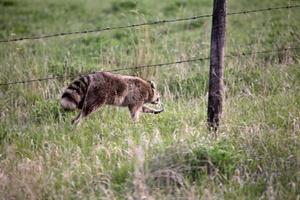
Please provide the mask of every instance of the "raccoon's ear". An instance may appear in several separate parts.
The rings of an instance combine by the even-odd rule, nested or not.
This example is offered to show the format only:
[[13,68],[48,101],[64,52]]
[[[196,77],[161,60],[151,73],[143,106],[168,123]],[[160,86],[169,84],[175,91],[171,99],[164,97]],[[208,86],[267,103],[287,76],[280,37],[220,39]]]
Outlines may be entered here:
[[156,89],[156,83],[155,85],[154,81],[149,81],[150,84],[152,89]]

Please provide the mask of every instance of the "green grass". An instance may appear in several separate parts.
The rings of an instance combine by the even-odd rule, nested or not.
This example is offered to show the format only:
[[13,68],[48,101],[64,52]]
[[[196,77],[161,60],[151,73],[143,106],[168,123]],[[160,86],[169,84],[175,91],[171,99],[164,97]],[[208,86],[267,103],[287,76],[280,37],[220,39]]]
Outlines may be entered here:
[[[140,199],[144,197],[156,199],[296,199],[300,197],[300,89],[299,49],[277,53],[226,58],[225,71],[226,96],[223,119],[218,133],[214,134],[208,132],[206,125],[208,76],[209,61],[180,64],[168,67],[133,70],[124,73],[155,80],[162,95],[165,111],[159,115],[142,115],[139,123],[132,123],[127,109],[104,106],[85,120],[76,129],[70,123],[77,113],[66,113],[60,108],[59,99],[62,92],[72,79],[56,80],[27,84],[0,86],[0,199]],[[0,44],[0,82],[13,81],[74,74],[92,71],[156,63],[170,62],[197,57],[205,57],[209,54],[211,18],[187,22],[143,27],[82,35],[75,35],[39,40]],[[131,1],[59,0],[0,0],[0,39],[113,26],[125,25],[153,20],[176,18],[212,13],[212,1],[204,0]],[[226,54],[266,50],[299,46],[300,9],[292,9],[227,17]],[[295,1],[236,1],[228,1],[228,12],[286,5]]]

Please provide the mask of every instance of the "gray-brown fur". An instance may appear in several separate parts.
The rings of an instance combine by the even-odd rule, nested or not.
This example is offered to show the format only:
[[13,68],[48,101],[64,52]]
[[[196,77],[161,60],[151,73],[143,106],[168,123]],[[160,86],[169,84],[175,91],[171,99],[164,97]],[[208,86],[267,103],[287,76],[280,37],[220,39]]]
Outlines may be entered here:
[[62,107],[67,110],[82,109],[79,114],[72,122],[76,124],[83,118],[87,116],[104,104],[109,105],[128,107],[133,120],[137,120],[140,112],[157,114],[163,111],[163,109],[159,110],[150,109],[143,104],[148,103],[156,104],[160,103],[160,97],[152,81],[147,81],[141,78],[137,77],[120,75],[107,72],[97,72],[79,78],[69,85],[62,95],[61,102]]

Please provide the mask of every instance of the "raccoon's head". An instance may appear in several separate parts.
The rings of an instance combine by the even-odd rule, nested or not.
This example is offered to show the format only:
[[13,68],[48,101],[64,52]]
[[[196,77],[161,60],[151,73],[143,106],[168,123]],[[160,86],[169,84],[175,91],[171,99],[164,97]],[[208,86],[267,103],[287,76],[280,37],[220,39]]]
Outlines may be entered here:
[[156,84],[152,81],[149,81],[149,82],[151,86],[152,92],[153,90],[153,95],[150,99],[149,101],[151,101],[148,103],[155,104],[159,104],[161,103],[160,99],[160,95],[156,88]]

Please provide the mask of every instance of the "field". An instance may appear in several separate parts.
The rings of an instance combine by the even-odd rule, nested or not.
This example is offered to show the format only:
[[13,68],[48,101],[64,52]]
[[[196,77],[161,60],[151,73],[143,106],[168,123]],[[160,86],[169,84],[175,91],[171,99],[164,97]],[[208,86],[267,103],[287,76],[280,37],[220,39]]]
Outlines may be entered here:
[[[0,85],[0,199],[300,199],[300,50],[294,49],[278,52],[277,49],[300,47],[300,8],[227,16],[226,54],[275,50],[271,53],[226,57],[225,72],[226,97],[222,123],[217,133],[209,133],[206,123],[209,60],[200,61],[161,67],[124,71],[119,73],[141,76],[156,82],[162,95],[165,111],[159,115],[143,115],[138,123],[133,123],[127,109],[105,106],[75,127],[70,123],[77,113],[67,113],[62,111],[59,100],[63,90],[74,78],[68,78],[34,82],[26,84]],[[140,27],[86,34],[55,37],[41,40],[28,40],[0,44],[0,83],[58,76],[70,76],[82,73],[149,64],[164,63],[193,58],[208,57],[210,48],[211,17],[191,21]],[[0,39],[56,33],[126,25],[156,20],[178,18],[212,13],[212,0],[150,0],[140,1],[126,0],[118,1],[101,0],[0,0]],[[229,0],[228,12],[292,5],[298,2],[277,0],[266,1]]]

